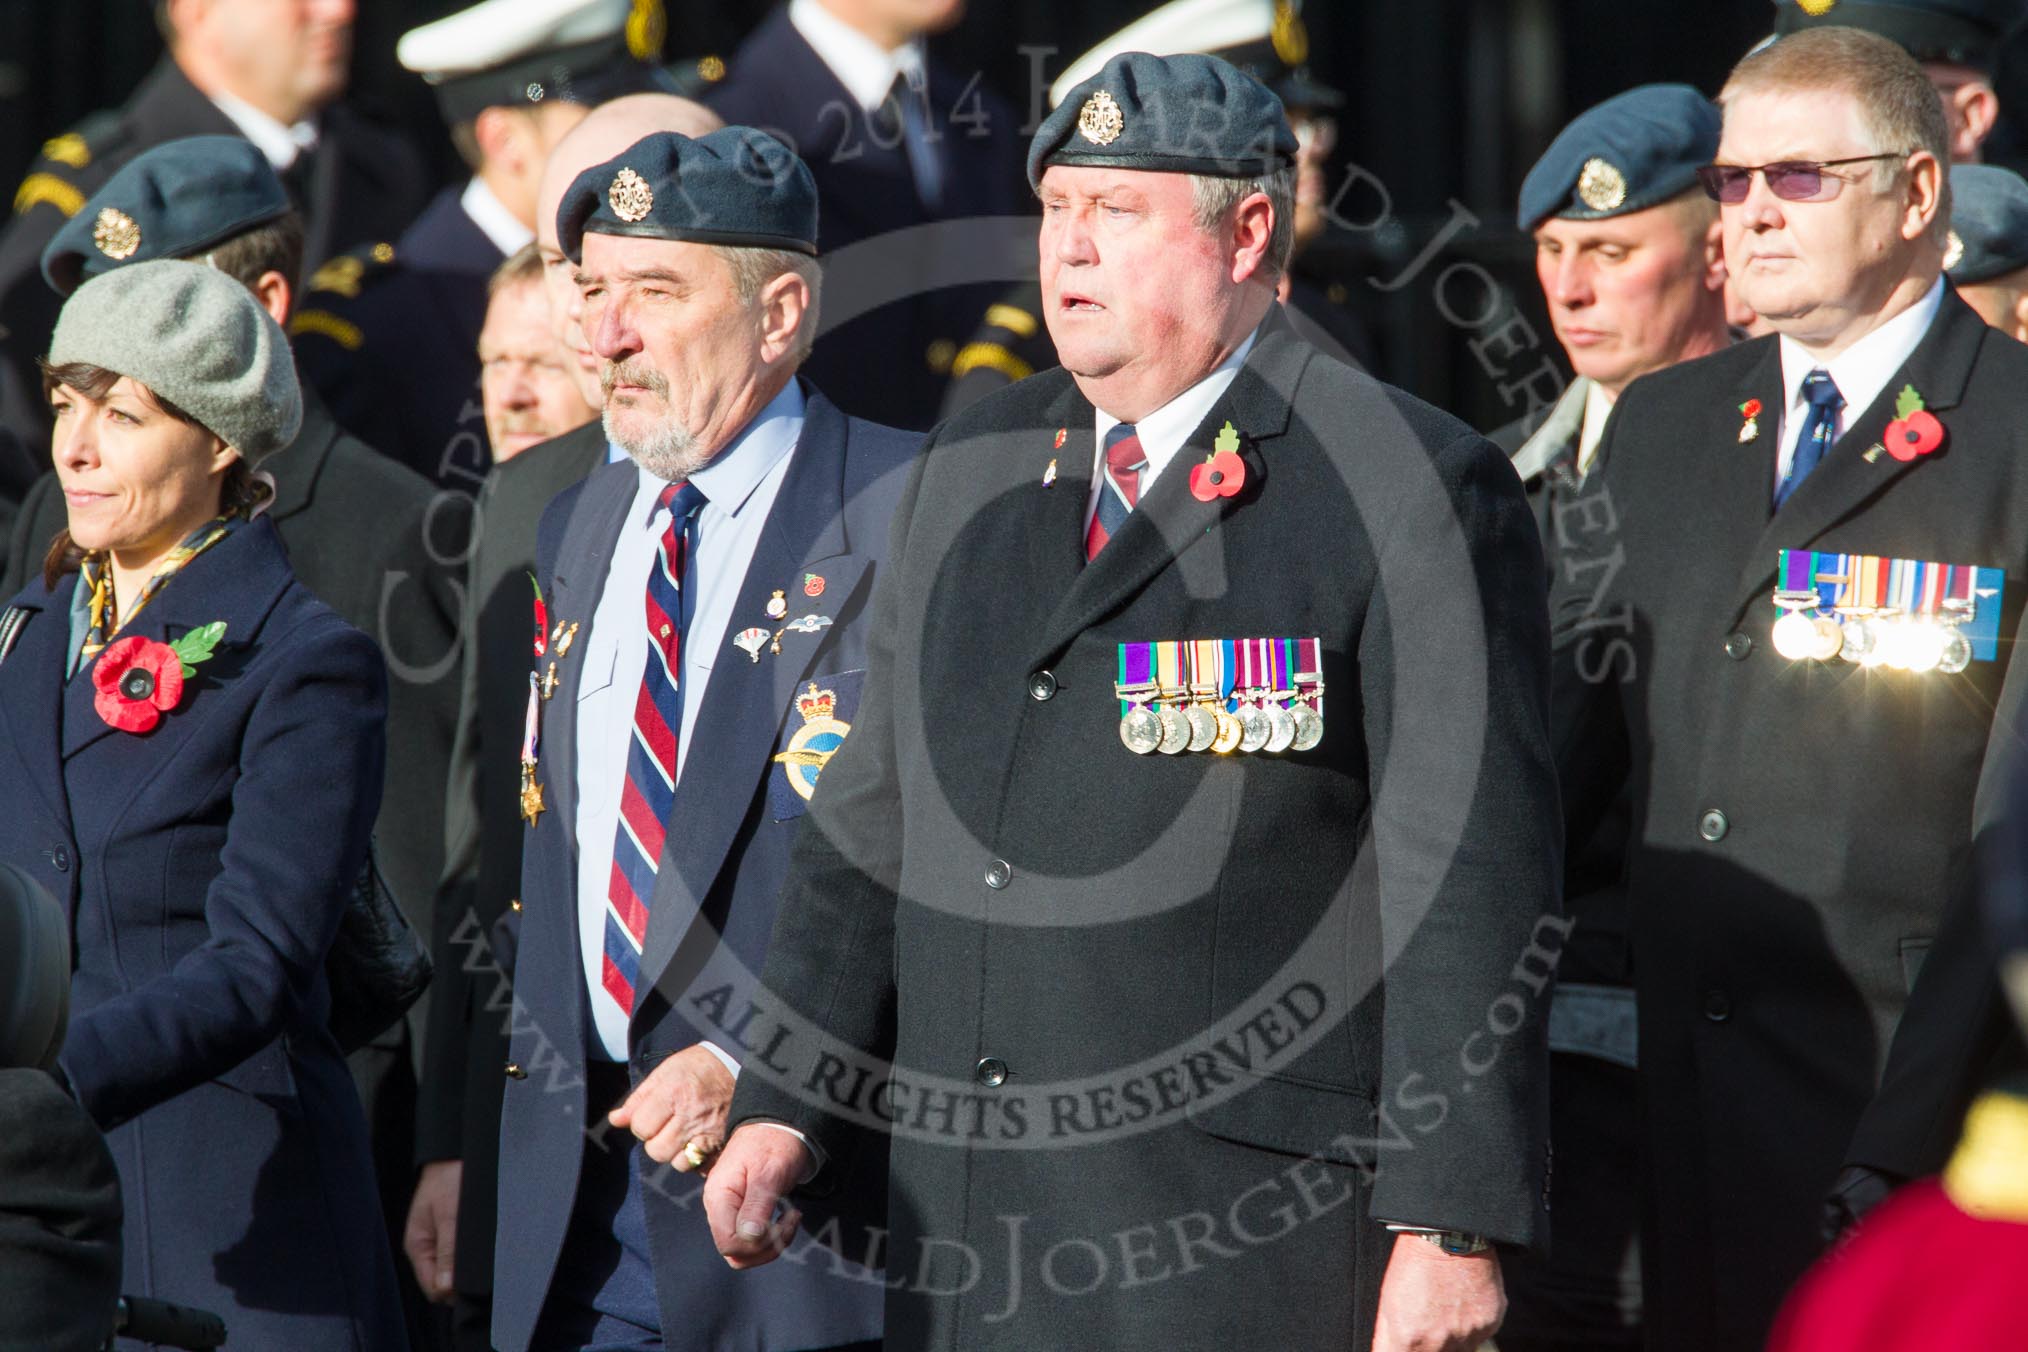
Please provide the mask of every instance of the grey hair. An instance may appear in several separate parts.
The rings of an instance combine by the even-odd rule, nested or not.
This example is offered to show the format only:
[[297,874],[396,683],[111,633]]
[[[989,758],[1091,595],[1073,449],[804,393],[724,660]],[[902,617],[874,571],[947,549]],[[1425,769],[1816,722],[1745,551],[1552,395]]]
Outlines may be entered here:
[[1294,250],[1296,169],[1292,166],[1263,176],[1245,179],[1191,174],[1194,224],[1203,232],[1216,232],[1239,204],[1257,192],[1268,196],[1273,214],[1272,230],[1260,275],[1275,282],[1287,271]]
[[719,251],[731,269],[736,299],[750,306],[768,283],[784,273],[793,273],[803,279],[808,289],[810,299],[797,330],[788,357],[793,371],[807,359],[817,337],[821,294],[821,266],[818,259],[798,252],[749,247],[720,246]]

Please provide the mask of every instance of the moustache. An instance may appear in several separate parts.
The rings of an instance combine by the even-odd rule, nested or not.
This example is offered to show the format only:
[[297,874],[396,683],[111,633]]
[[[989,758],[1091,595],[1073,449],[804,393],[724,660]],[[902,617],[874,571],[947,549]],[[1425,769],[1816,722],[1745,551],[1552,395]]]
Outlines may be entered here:
[[603,392],[609,399],[617,385],[626,384],[642,388],[659,398],[667,399],[668,391],[667,379],[652,367],[634,360],[606,366],[601,372],[600,381]]

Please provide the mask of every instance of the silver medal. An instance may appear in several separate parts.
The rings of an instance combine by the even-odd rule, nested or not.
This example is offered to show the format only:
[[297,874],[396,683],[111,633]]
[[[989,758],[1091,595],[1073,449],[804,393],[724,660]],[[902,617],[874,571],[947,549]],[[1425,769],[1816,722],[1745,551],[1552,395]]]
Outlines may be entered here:
[[1287,709],[1279,705],[1271,705],[1266,712],[1271,724],[1271,734],[1265,749],[1270,754],[1279,754],[1289,749],[1295,737],[1296,727],[1294,718]]
[[1135,754],[1146,755],[1156,750],[1161,743],[1163,730],[1160,719],[1150,710],[1144,706],[1136,705],[1122,719],[1120,725],[1120,736],[1124,745]]
[[1192,752],[1202,752],[1210,749],[1217,738],[1219,729],[1217,720],[1212,710],[1204,705],[1194,705],[1183,711],[1190,728],[1190,736],[1187,749]]
[[1172,707],[1162,709],[1158,715],[1162,731],[1158,748],[1163,754],[1170,755],[1180,754],[1189,747],[1191,736],[1190,723],[1181,712]]
[[1861,662],[1873,649],[1876,642],[1872,622],[1863,617],[1854,616],[1843,621],[1843,641],[1840,654],[1845,660],[1856,663]]
[[1242,736],[1239,748],[1243,753],[1255,753],[1261,751],[1267,744],[1272,734],[1272,724],[1265,711],[1254,705],[1242,705],[1235,713],[1242,726]]
[[1943,651],[1936,665],[1936,670],[1945,674],[1957,674],[1965,670],[1973,658],[1972,645],[1962,632],[1953,628],[1944,642]]
[[1290,748],[1300,753],[1314,749],[1320,742],[1323,734],[1323,721],[1320,715],[1306,703],[1298,703],[1291,711],[1295,729]]

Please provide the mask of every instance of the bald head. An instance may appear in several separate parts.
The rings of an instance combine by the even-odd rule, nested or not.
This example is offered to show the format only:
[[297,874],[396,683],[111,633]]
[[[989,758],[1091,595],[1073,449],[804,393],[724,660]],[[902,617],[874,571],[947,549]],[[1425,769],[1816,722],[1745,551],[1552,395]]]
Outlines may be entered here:
[[545,165],[537,195],[536,230],[552,324],[558,339],[572,356],[570,370],[586,401],[598,409],[603,403],[598,360],[584,340],[580,326],[581,303],[570,264],[560,251],[555,218],[564,195],[579,174],[613,158],[648,135],[665,131],[697,138],[723,126],[723,120],[699,103],[672,95],[649,93],[624,96],[598,106],[555,144]]

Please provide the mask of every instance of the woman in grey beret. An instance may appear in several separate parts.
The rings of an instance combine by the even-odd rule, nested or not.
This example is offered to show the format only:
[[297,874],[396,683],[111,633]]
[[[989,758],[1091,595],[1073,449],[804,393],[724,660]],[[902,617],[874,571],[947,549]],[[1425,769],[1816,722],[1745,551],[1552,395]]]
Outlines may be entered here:
[[0,616],[0,857],[33,875],[68,907],[74,936],[71,1018],[59,1076],[106,1134],[125,1199],[124,1290],[219,1313],[234,1347],[376,1352],[406,1345],[359,1101],[327,1024],[331,996],[324,966],[353,882],[360,876],[381,791],[386,680],[380,652],[297,582],[272,524],[258,517],[270,490],[255,468],[297,433],[301,400],[284,335],[240,284],[200,264],[164,261],[135,264],[87,281],[66,303],[42,369],[54,420],[52,455],[69,514],[43,572]]

